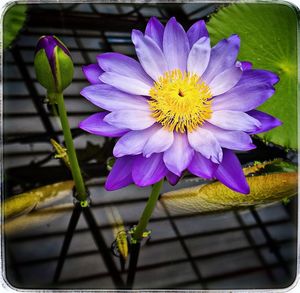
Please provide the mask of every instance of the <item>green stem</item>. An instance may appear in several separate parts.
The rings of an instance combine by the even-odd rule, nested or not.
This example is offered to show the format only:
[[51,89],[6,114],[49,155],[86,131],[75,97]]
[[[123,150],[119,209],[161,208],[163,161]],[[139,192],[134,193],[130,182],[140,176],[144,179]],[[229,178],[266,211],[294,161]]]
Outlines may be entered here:
[[56,95],[56,99],[58,106],[59,114],[63,132],[64,136],[65,143],[67,148],[67,152],[69,157],[70,164],[72,176],[75,183],[76,191],[78,196],[78,200],[82,201],[86,200],[87,196],[86,188],[85,187],[80,168],[78,162],[71,132],[65,107],[63,94],[61,93],[57,93]]
[[155,207],[157,201],[160,194],[160,191],[163,184],[164,179],[162,179],[162,180],[153,185],[151,194],[150,195],[147,202],[146,206],[144,210],[137,226],[133,233],[133,239],[139,242],[141,241],[143,237],[143,233],[146,229],[150,218]]

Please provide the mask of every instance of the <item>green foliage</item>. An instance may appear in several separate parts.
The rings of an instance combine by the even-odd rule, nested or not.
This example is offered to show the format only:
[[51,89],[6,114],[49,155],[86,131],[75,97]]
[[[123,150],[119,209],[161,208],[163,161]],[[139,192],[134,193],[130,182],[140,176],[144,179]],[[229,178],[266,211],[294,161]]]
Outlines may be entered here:
[[10,46],[13,41],[22,27],[25,21],[26,17],[26,12],[27,8],[26,5],[18,4],[16,4],[10,7],[9,7],[5,14],[3,18],[3,47],[4,49]]
[[59,159],[61,159],[64,163],[70,170],[71,166],[70,168],[70,162],[69,157],[67,151],[67,149],[61,145],[55,140],[54,139],[50,139],[50,141],[52,145],[55,150],[55,154],[54,158]]
[[268,173],[272,173],[289,172],[297,172],[298,168],[297,165],[289,162],[283,161],[278,161],[268,165],[264,167],[264,172]]
[[297,15],[295,9],[287,3],[240,3],[231,5],[222,8],[216,13],[212,15],[208,25],[208,29],[214,45],[220,39],[226,38],[232,34],[238,34],[241,39],[241,48],[239,56],[239,60],[248,61],[252,62],[254,68],[270,70],[278,74],[280,78],[280,82],[275,86],[276,92],[269,100],[262,105],[259,109],[280,119],[284,125],[270,131],[259,135],[264,141],[271,142],[287,148],[297,149]]
[[109,157],[106,162],[106,166],[108,171],[111,171],[116,160],[114,157]]

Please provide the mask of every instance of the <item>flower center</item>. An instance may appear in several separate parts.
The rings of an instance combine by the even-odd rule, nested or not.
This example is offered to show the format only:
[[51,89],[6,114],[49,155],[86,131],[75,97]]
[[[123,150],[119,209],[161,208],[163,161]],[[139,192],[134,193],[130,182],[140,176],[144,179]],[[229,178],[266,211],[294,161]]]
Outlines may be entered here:
[[211,117],[211,99],[212,95],[209,86],[195,74],[184,72],[178,69],[175,69],[164,73],[149,91],[151,97],[148,102],[152,111],[152,116],[169,131],[175,131],[183,133],[186,131],[190,132],[194,130],[206,120]]

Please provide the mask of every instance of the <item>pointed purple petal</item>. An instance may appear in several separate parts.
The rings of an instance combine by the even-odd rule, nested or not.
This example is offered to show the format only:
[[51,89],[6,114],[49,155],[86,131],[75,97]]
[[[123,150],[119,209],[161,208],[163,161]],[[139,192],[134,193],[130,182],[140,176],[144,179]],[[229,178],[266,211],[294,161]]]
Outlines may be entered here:
[[103,109],[110,111],[115,111],[129,109],[133,110],[133,109],[145,111],[149,110],[149,105],[147,101],[144,97],[140,96],[132,95],[121,91],[109,85],[105,84],[99,84],[95,85],[92,85],[85,88],[79,93],[95,105]]
[[188,167],[189,172],[190,172],[195,175],[206,179],[212,179],[217,168],[218,168],[218,164],[214,163],[210,160],[206,158],[198,152],[195,152],[192,160],[189,166]]
[[162,127],[161,127],[157,129],[157,130],[149,139],[145,145],[143,151],[143,156],[148,157],[154,153],[158,153],[166,151],[172,144],[174,139],[173,132],[169,131]]
[[250,132],[250,134],[257,134],[259,133],[268,131],[272,129],[281,125],[282,125],[282,122],[278,119],[266,113],[257,110],[254,110],[247,112],[247,114],[261,122],[261,127],[259,128],[255,131]]
[[126,134],[119,139],[115,146],[113,150],[113,153],[115,157],[121,157],[125,155],[134,155],[141,154],[146,143],[149,139],[159,128],[158,126],[154,125],[153,126],[143,130],[131,131]]
[[188,55],[190,50],[189,43],[186,33],[181,25],[176,21],[175,17],[172,17],[166,25],[164,33],[163,42],[163,50],[165,57],[167,61],[169,71],[170,70],[179,69],[183,72],[187,70],[187,61]]
[[262,70],[247,70],[243,72],[243,73],[241,78],[234,88],[225,93],[214,98],[212,107],[214,111],[221,110],[231,110],[247,112],[257,107],[263,103],[274,94],[275,90],[273,87],[279,80],[278,76],[270,71]]
[[109,124],[118,128],[124,128],[134,130],[142,130],[147,128],[151,126],[156,122],[155,119],[151,116],[151,112],[149,111],[133,110],[121,110],[119,111],[115,111],[108,114],[104,119],[105,122],[109,123]]
[[194,150],[189,146],[186,134],[182,134],[174,132],[174,140],[172,145],[164,154],[163,159],[166,166],[169,170],[178,176],[181,176],[182,171],[183,171],[187,168],[191,161],[193,156]]
[[207,120],[210,123],[223,129],[230,130],[235,130],[249,132],[258,130],[261,126],[261,123],[257,120],[255,119],[251,116],[243,112],[227,110],[220,110],[222,111],[217,111],[213,112],[211,118]]
[[151,87],[153,85],[153,81],[145,72],[140,63],[133,59],[127,56],[117,53],[105,53],[97,56],[97,60],[101,68],[106,72],[112,72],[135,79],[144,83]]
[[151,88],[151,86],[139,80],[129,77],[117,73],[111,72],[105,72],[99,77],[102,82],[112,86],[120,90],[130,94],[137,95],[142,95],[149,96],[149,92]]
[[166,177],[169,183],[174,186],[175,185],[177,184],[181,177],[180,177],[169,171],[168,172],[166,175]]
[[267,84],[271,86],[275,85],[279,80],[279,76],[274,73],[270,71],[265,70],[251,69],[252,70],[247,70],[243,73],[242,77],[237,85],[238,86],[250,84],[257,84],[255,85],[262,84]]
[[164,27],[159,20],[155,17],[151,17],[147,24],[145,32],[145,36],[146,35],[156,42],[158,46],[162,49],[163,47],[163,41]]
[[213,97],[224,93],[228,91],[232,88],[237,84],[241,77],[243,72],[241,69],[240,63],[237,64],[237,65],[230,68],[215,76],[211,82],[209,84]]
[[233,88],[227,92],[214,98],[212,101],[212,107],[213,111],[224,110],[229,110],[246,112],[251,110],[257,107],[263,103],[268,99],[275,93],[275,89],[271,86],[267,84],[258,84],[248,83],[250,84],[237,85]]
[[245,61],[241,61],[242,69],[244,71],[252,69],[252,65],[253,66],[251,62]]
[[206,37],[203,37],[196,42],[191,49],[190,53],[189,54],[187,64],[187,71],[193,73],[197,74],[200,78],[206,69],[209,62],[211,49],[210,44],[210,39]]
[[168,69],[165,57],[162,51],[158,45],[150,37],[146,36],[144,37],[142,33],[137,30],[132,30],[132,41],[135,46],[136,53],[142,66],[147,74],[153,79],[156,80],[165,73]]
[[242,168],[238,159],[235,154],[231,151],[226,149],[223,149],[223,160],[221,164],[219,166],[215,173],[215,177],[225,185],[231,189],[238,192],[245,194],[248,194],[250,191],[250,189],[243,172]]
[[105,186],[106,190],[110,191],[119,189],[127,186],[132,183],[133,183],[132,174],[132,169],[135,156],[124,156],[126,157],[118,158],[114,164],[112,169],[109,174],[106,181]]
[[240,131],[233,131],[225,130],[215,126],[208,123],[202,126],[202,127],[209,131],[214,135],[221,147],[229,149],[236,150],[247,151],[253,149],[257,147],[252,143],[252,141],[251,137],[247,133]]
[[188,139],[189,143],[194,150],[201,153],[206,158],[211,160],[215,163],[219,163],[222,159],[222,150],[217,140],[214,135],[210,131],[205,129],[201,127],[198,127],[197,129],[193,131],[188,133]]
[[91,65],[83,66],[82,65],[82,70],[87,80],[92,84],[98,84],[102,83],[99,78],[103,71],[99,66],[98,64],[89,64]]
[[207,31],[205,23],[203,20],[199,20],[191,26],[187,32],[187,36],[189,40],[190,45],[191,49],[192,47],[200,38],[205,37],[209,37],[208,31]]
[[103,121],[104,117],[109,113],[107,112],[100,112],[102,113],[97,113],[90,116],[84,120],[80,122],[79,127],[80,128],[90,133],[97,135],[105,136],[110,137],[119,137],[123,135],[129,131],[130,130],[122,128],[124,129],[117,128]]
[[233,35],[226,39],[222,40],[213,47],[211,51],[210,61],[206,70],[203,75],[203,80],[208,83],[217,75],[221,73],[227,69],[233,67],[236,61],[240,46],[240,39],[237,35]]
[[132,176],[135,184],[141,187],[148,186],[153,184],[161,180],[168,172],[168,170],[165,165],[162,158],[163,158],[163,153],[158,153],[160,154],[153,154],[151,157],[147,158],[143,157],[142,155],[136,156],[133,167],[132,172]]

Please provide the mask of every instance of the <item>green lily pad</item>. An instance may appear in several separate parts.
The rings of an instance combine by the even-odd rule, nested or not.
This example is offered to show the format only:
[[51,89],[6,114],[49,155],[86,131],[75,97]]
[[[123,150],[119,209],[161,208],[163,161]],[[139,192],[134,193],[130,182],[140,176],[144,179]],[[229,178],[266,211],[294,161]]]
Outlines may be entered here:
[[20,215],[26,214],[35,209],[44,202],[45,202],[59,198],[59,197],[68,195],[74,186],[74,182],[70,180],[71,181],[65,181],[52,184],[40,187],[24,193],[13,196],[4,201],[3,205],[4,207],[4,215],[5,219],[8,219],[16,217]]
[[179,215],[199,213],[202,214],[222,212],[234,209],[243,209],[255,206],[259,206],[261,207],[284,200],[286,202],[290,198],[297,194],[298,184],[298,172],[282,172],[280,173],[273,173],[250,177],[247,177],[247,181],[250,187],[251,192],[246,195],[234,191],[219,182],[214,182],[193,187],[185,188],[165,193],[161,195],[160,199],[172,214],[181,214]]
[[3,47],[4,49],[11,45],[12,41],[13,42],[21,28],[22,28],[26,18],[26,14],[27,6],[23,4],[16,4],[14,5],[9,7],[5,13],[4,17],[3,18]]
[[260,175],[267,174],[276,173],[287,172],[285,173],[292,172],[297,172],[298,168],[297,164],[287,161],[282,161],[284,160],[278,158],[271,161],[257,162],[259,161],[257,161],[250,165],[243,168],[244,175],[247,176]]
[[226,38],[232,34],[238,34],[241,39],[241,49],[239,55],[239,60],[249,61],[253,63],[254,68],[269,70],[279,75],[280,81],[275,87],[277,92],[258,109],[274,116],[282,121],[283,125],[265,133],[259,134],[259,137],[268,142],[271,142],[286,148],[297,149],[297,14],[295,8],[286,3],[240,3],[231,5],[222,8],[216,13],[212,15],[207,25],[213,44],[217,43],[221,39]]

